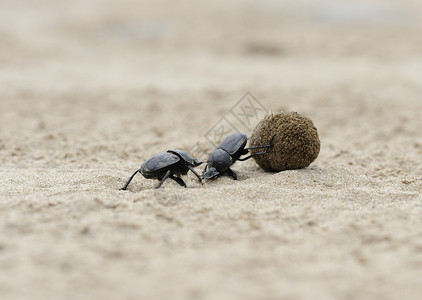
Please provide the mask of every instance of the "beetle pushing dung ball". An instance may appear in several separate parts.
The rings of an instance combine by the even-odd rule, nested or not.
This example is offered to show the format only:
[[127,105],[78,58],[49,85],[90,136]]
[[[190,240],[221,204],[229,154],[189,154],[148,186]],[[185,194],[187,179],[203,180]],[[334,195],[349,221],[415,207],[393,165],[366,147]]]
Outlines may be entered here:
[[268,153],[264,151],[257,152],[247,157],[240,158],[240,156],[248,154],[250,149],[257,149],[268,148],[272,145],[269,144],[265,145],[260,145],[252,147],[246,148],[245,147],[247,143],[247,135],[240,133],[234,133],[223,140],[210,154],[203,172],[203,179],[211,179],[215,178],[220,175],[225,174],[232,176],[234,180],[237,180],[237,176],[235,172],[230,168],[237,160],[244,161],[252,157],[263,154]]
[[[266,116],[255,128],[250,139],[250,147],[246,148],[247,136],[241,133],[236,133],[227,137],[210,153],[201,177],[206,180],[214,179],[221,175],[228,175],[237,181],[237,174],[230,168],[236,161],[244,161],[253,157],[258,165],[266,171],[280,171],[308,167],[317,157],[320,150],[320,142],[316,128],[311,120],[295,112],[289,112]],[[203,164],[183,150],[170,150],[166,152],[157,154],[142,164],[141,168],[132,175],[121,190],[126,190],[131,181],[138,172],[148,179],[156,179],[160,181],[156,188],[160,188],[164,181],[169,178],[186,188],[186,184],[180,176],[192,171],[202,184],[202,179],[193,168]],[[249,156],[241,158],[242,154],[246,156],[250,152]]]

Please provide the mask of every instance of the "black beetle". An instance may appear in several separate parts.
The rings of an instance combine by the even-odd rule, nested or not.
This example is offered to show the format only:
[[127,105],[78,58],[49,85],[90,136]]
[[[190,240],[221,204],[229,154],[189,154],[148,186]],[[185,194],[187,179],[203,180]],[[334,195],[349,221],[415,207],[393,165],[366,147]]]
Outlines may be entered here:
[[235,172],[229,168],[238,160],[244,161],[254,156],[267,153],[266,151],[253,154],[247,157],[241,159],[240,156],[247,154],[249,149],[266,148],[271,147],[271,141],[269,145],[257,146],[245,148],[247,141],[247,135],[240,133],[234,133],[223,140],[210,154],[205,167],[202,174],[204,179],[211,179],[216,177],[221,174],[226,174],[232,176],[234,180],[237,180],[237,176]]
[[156,179],[160,180],[159,184],[155,187],[158,189],[168,177],[177,182],[180,186],[186,187],[185,182],[178,176],[182,175],[186,175],[189,170],[193,172],[198,178],[200,182],[202,182],[201,178],[193,168],[203,163],[192,157],[186,152],[178,149],[174,150],[169,150],[166,152],[160,153],[152,157],[143,163],[140,169],[135,172],[129,179],[121,190],[126,190],[133,177],[139,172],[147,179]]

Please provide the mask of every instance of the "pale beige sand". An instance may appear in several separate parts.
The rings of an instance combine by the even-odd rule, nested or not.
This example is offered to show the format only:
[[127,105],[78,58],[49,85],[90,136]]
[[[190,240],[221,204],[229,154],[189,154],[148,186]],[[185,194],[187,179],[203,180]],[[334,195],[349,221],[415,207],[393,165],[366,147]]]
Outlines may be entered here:
[[[0,7],[0,299],[422,299],[422,7],[418,1],[261,1],[201,1],[148,1],[29,1],[1,0]],[[191,173],[186,179],[188,190],[168,180],[159,192],[153,189],[157,181],[136,177],[127,192],[118,190],[141,163],[152,155],[170,148],[189,149],[197,142],[209,152],[212,148],[203,135],[224,115],[233,122],[229,109],[250,90],[269,111],[277,112],[283,109],[300,112],[314,120],[321,138],[321,154],[308,169],[271,173],[261,171],[252,160],[234,165],[240,179],[236,182],[226,176],[200,186]]]

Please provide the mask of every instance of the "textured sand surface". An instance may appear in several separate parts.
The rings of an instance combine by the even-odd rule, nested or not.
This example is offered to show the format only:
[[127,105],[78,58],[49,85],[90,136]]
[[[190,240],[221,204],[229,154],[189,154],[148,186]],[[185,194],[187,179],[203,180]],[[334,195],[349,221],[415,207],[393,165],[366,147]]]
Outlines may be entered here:
[[[1,0],[0,11],[0,299],[422,299],[422,5],[416,1],[197,1],[106,1]],[[173,148],[189,150],[195,143],[209,152],[213,147],[205,136],[223,116],[240,131],[250,134],[229,112],[248,90],[271,112],[296,111],[313,119],[321,140],[321,155],[306,169],[266,174],[251,160],[234,164],[239,181],[226,177],[200,185],[192,174],[186,177],[187,190],[168,180],[159,191],[152,189],[158,182],[137,176],[127,191],[119,191],[131,173],[152,155]]]

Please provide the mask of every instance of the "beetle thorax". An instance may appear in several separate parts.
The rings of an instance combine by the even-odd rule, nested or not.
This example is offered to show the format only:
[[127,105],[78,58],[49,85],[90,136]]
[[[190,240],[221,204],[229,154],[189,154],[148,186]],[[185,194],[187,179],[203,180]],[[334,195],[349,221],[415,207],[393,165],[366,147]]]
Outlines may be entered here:
[[221,172],[225,172],[232,164],[232,159],[231,157],[225,150],[221,149],[216,149],[210,153],[207,163],[209,168],[214,167],[217,171]]

